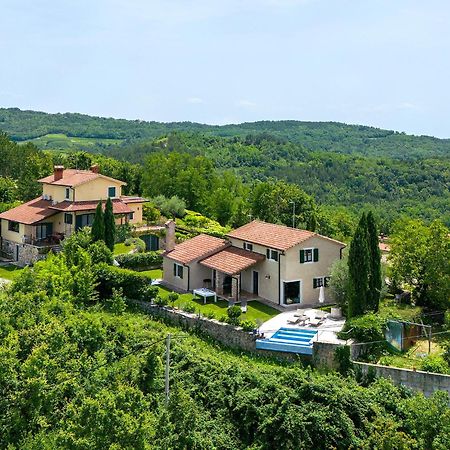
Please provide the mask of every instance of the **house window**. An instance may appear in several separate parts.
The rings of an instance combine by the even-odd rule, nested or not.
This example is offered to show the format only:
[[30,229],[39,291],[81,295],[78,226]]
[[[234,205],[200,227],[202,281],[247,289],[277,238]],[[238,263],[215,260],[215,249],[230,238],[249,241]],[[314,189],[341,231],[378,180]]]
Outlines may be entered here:
[[36,225],[35,229],[36,231],[36,238],[37,240],[41,240],[45,239],[52,234],[53,230],[53,224],[51,223],[43,223]]
[[249,251],[253,251],[253,244],[245,242],[244,241],[243,247],[244,249]]
[[129,220],[133,220],[134,216],[134,212],[130,212],[132,213],[128,213],[128,218]]
[[85,214],[77,215],[76,218],[76,230],[78,230],[86,226],[91,226],[93,222],[94,218],[94,214],[90,213],[92,214]]
[[266,256],[268,260],[277,261],[278,261],[279,257],[279,252],[275,250],[269,249],[267,249],[266,252]]
[[20,226],[18,222],[12,221],[8,221],[8,230],[14,232],[19,232],[19,226]]
[[314,289],[322,287],[328,287],[329,285],[329,281],[330,277],[326,276],[327,277],[317,277],[313,278],[313,287]]
[[65,190],[65,198],[66,200],[70,200],[70,188],[66,187]]
[[116,197],[116,187],[112,186],[114,187],[108,187],[108,197]]
[[317,248],[310,248],[308,249],[304,249],[300,250],[300,263],[308,263],[317,262],[319,259],[319,249]]
[[174,272],[174,276],[178,278],[183,279],[183,269],[184,269],[182,265],[175,263],[174,264],[173,270]]
[[69,224],[69,225],[73,224],[73,215],[69,213],[65,213],[64,216],[64,222],[65,224]]

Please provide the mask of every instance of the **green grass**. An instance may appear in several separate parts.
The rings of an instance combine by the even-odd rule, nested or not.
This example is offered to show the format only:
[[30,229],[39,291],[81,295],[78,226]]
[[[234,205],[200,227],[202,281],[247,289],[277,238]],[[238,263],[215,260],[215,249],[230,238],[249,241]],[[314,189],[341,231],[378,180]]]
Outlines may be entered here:
[[160,269],[155,269],[146,271],[139,272],[142,274],[154,280],[155,279],[162,279],[163,275],[162,270]]
[[[180,294],[179,299],[175,302],[175,306],[181,309],[188,304],[192,304],[196,307],[196,312],[199,312],[203,315],[214,314],[214,318],[218,320],[227,315],[228,302],[224,300],[219,300],[215,303],[211,299],[205,304],[203,304],[203,299],[195,298],[192,294],[186,293],[188,294]],[[279,314],[279,311],[271,307],[256,301],[252,301],[247,303],[247,312],[241,315],[241,320],[251,320],[256,321],[258,320],[264,322]],[[159,287],[159,295],[162,297],[166,297],[171,291],[163,287]]]
[[119,244],[115,244],[113,254],[116,255],[127,253],[129,253],[134,247],[133,245],[129,245],[127,246],[123,243],[117,243]]
[[404,304],[399,303],[393,299],[386,298],[381,301],[379,309],[379,315],[384,318],[389,318],[402,320],[407,321],[413,321],[419,317],[421,313],[421,308],[415,306]]
[[88,138],[67,136],[65,134],[49,134],[23,142],[31,142],[41,149],[46,150],[64,149],[69,150],[93,150],[100,147],[111,146],[119,146],[123,141],[119,139]]
[[23,269],[13,265],[8,265],[4,266],[0,266],[0,278],[11,280],[11,281],[17,278]]

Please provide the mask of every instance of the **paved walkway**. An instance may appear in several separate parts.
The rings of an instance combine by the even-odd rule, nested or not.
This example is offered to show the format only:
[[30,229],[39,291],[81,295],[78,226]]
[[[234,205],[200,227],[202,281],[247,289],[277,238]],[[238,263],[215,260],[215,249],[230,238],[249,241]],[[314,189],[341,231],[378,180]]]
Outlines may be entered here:
[[[336,333],[342,330],[345,322],[345,318],[335,320],[329,318],[329,314],[324,320],[322,324],[316,327],[309,325],[297,325],[287,322],[295,319],[295,314],[299,314],[295,311],[288,311],[277,315],[261,325],[260,332],[264,333],[265,337],[270,337],[282,327],[295,328],[304,328],[313,329],[318,331],[317,338],[318,342],[340,343],[344,344],[346,342],[338,338]],[[314,316],[316,312],[321,311],[314,309],[301,309],[298,313],[310,316],[310,315]]]

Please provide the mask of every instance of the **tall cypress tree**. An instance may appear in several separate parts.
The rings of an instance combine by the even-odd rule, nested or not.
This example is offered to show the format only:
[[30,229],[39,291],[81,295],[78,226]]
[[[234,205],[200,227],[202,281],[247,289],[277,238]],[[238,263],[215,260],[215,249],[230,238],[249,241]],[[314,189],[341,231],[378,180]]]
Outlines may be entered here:
[[369,251],[367,239],[367,222],[366,215],[363,213],[350,244],[348,261],[351,292],[349,297],[348,314],[349,318],[363,314],[367,309],[368,277],[370,262]]
[[107,247],[113,252],[114,247],[116,230],[115,221],[113,211],[113,205],[111,199],[112,198],[108,198],[106,202],[104,217],[104,240]]
[[100,200],[96,208],[91,232],[93,242],[101,240],[105,240],[105,228],[104,215],[102,205],[102,201]]
[[367,221],[367,235],[369,254],[368,290],[367,303],[367,308],[375,312],[378,311],[379,306],[380,294],[382,285],[381,262],[381,253],[379,248],[378,235],[374,217],[371,211],[369,212],[366,219]]

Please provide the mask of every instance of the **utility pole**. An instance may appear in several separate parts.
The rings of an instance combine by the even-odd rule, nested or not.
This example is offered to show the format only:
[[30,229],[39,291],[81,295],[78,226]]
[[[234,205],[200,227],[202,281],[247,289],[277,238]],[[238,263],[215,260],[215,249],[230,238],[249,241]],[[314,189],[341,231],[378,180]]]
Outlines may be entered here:
[[169,333],[166,338],[166,356],[165,377],[165,404],[166,408],[168,407],[169,397],[169,379],[170,357],[170,346],[171,334]]
[[295,228],[295,202],[293,201],[291,201],[289,202],[293,204],[293,208],[292,223],[292,228]]

